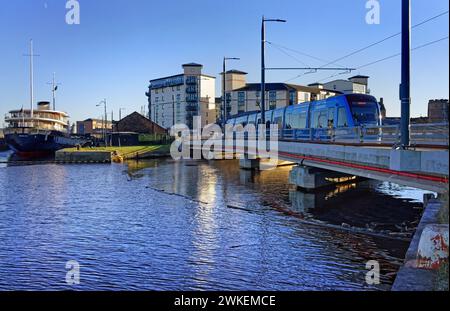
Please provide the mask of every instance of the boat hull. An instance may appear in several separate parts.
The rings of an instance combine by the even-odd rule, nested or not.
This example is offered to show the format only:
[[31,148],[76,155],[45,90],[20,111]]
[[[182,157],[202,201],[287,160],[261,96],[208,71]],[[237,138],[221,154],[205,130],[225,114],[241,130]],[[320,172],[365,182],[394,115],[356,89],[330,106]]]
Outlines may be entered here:
[[5,142],[4,138],[0,138],[0,151],[5,151],[9,149],[6,143]]
[[24,157],[41,157],[50,155],[61,149],[73,147],[79,144],[82,144],[81,140],[56,134],[55,133],[45,134],[12,133],[5,135],[5,143],[17,154]]

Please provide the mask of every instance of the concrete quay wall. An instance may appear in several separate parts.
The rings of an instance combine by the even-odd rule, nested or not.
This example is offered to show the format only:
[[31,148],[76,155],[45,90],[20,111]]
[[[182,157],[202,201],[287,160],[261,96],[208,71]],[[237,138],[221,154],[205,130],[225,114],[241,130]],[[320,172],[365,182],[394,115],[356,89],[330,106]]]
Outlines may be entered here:
[[59,163],[112,163],[112,153],[108,151],[58,151],[55,155],[55,161]]

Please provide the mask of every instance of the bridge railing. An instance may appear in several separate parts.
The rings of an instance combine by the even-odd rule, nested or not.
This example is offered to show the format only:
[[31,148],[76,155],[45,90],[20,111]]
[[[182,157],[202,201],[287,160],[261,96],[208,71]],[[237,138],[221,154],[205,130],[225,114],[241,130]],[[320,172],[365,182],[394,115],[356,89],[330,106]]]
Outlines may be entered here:
[[[310,128],[304,129],[285,129],[279,130],[278,135],[279,139],[306,142],[337,143],[359,144],[382,145],[396,146],[400,144],[401,136],[400,125],[384,125],[382,126],[365,126],[349,128],[334,128],[314,129]],[[449,146],[449,127],[448,123],[441,123],[437,124],[414,124],[410,126],[411,145],[445,146]],[[258,135],[254,133],[250,134],[234,134],[234,138],[249,140],[256,140]],[[220,135],[216,134],[210,137],[202,137],[202,139],[209,139],[213,138],[220,139]],[[270,136],[270,129],[266,134],[268,140]]]
[[[314,129],[310,128],[304,129],[287,129],[279,130],[278,136],[283,139],[299,141],[315,141],[335,143],[370,144],[390,145],[394,146],[400,144],[401,136],[400,125],[385,125],[381,126],[367,126],[340,128],[336,128]],[[448,146],[449,146],[449,128],[448,123],[437,123],[435,124],[412,124],[410,128],[410,137],[411,145]],[[269,130],[266,135],[269,135]]]
[[[284,129],[279,131],[279,136],[285,139],[299,141],[315,141],[335,143],[373,144],[392,145],[396,145],[400,143],[401,133],[399,125],[386,125],[384,126],[365,126],[349,128],[303,129]],[[440,124],[413,124],[410,129],[411,141],[411,145],[428,145],[449,146],[449,130],[448,123]]]
[[411,125],[410,130],[411,141],[415,144],[440,145],[449,146],[449,123],[437,123],[435,124],[415,124]]

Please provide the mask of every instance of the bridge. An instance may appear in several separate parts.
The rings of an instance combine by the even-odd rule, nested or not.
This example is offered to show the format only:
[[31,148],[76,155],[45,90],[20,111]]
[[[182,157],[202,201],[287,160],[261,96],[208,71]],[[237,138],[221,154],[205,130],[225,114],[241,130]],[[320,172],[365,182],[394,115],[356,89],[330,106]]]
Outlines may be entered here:
[[[306,189],[313,189],[358,177],[390,182],[398,184],[440,193],[447,191],[449,174],[449,153],[448,124],[411,125],[411,145],[407,148],[400,148],[400,132],[396,126],[365,127],[342,129],[308,129],[310,135],[304,135],[305,130],[302,130],[301,140],[293,130],[283,130],[281,137],[278,142],[278,160],[284,164],[288,162],[294,165],[290,175],[290,183]],[[243,134],[244,139],[235,139],[231,145],[221,138],[202,137],[203,143],[207,140],[216,144],[222,144],[224,152],[235,155],[240,159],[240,166],[244,169],[258,169],[264,166],[265,159],[259,158],[257,150],[248,147],[258,145],[249,135]],[[199,149],[199,144],[194,145],[194,149]]]

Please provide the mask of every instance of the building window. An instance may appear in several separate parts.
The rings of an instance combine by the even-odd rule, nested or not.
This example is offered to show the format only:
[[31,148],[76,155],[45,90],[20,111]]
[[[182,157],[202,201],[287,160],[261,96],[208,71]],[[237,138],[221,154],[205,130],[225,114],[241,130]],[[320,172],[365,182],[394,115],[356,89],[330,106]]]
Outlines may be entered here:
[[275,109],[276,109],[277,103],[277,95],[276,91],[270,91],[269,94],[269,108],[270,110]]
[[292,90],[289,94],[289,105],[292,105],[296,104],[296,93],[293,91]]
[[230,111],[231,113],[231,104],[232,100],[231,93],[226,93],[226,99],[227,115]]
[[256,105],[257,107],[261,107],[260,102],[261,104],[260,96],[261,98],[261,96],[260,92],[256,91],[255,93],[256,99]]
[[310,94],[308,93],[304,93],[304,98],[305,102],[308,102],[310,99],[309,95],[310,97]]
[[245,92],[238,92],[238,113],[242,113],[245,112]]

